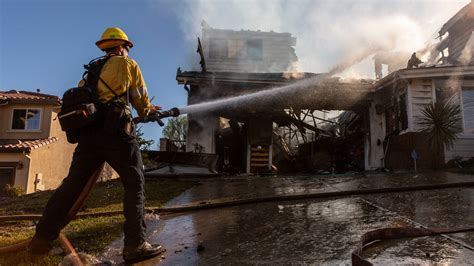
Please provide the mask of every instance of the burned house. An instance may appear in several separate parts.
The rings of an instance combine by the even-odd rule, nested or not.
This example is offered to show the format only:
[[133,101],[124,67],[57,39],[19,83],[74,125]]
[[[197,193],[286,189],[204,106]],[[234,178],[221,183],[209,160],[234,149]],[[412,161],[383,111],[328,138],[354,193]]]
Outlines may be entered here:
[[463,8],[443,25],[439,32],[439,37],[440,41],[436,46],[436,50],[441,53],[441,57],[439,60],[441,63],[453,65],[473,65],[474,61],[472,54],[474,47],[474,4],[472,0],[471,3],[467,5]]
[[[322,130],[307,120],[314,119],[318,110],[354,110],[362,108],[368,104],[367,96],[371,82],[340,82],[338,78],[323,79],[324,75],[295,72],[296,55],[293,47],[297,40],[288,33],[252,31],[237,31],[214,29],[204,24],[202,38],[198,40],[198,49],[201,59],[201,71],[177,71],[177,82],[183,84],[188,92],[188,105],[254,93],[258,93],[251,100],[231,103],[223,108],[219,108],[208,112],[190,113],[188,117],[187,152],[198,151],[218,154],[223,168],[233,169],[243,172],[253,172],[270,171],[277,157],[287,157],[291,152],[288,145],[292,138],[300,136],[303,140],[311,133],[319,136]],[[291,132],[285,139],[280,135],[285,127]],[[297,86],[305,89],[291,89]],[[287,89],[270,90],[283,87]]]
[[292,72],[296,70],[297,58],[293,47],[296,45],[296,38],[287,33],[266,32],[245,30],[238,31],[218,29],[211,28],[204,20],[202,23],[202,39],[199,39],[199,51],[204,72],[243,72],[247,73],[288,72]]
[[[235,96],[253,94],[245,101],[229,101],[225,107],[189,114],[187,151],[202,151],[219,155],[223,169],[233,168],[243,172],[269,171],[283,158],[295,165],[294,153],[311,153],[309,159],[313,164],[317,161],[314,155],[326,145],[328,150],[338,150],[338,144],[327,137],[334,137],[330,124],[339,131],[349,124],[358,129],[353,132],[357,139],[348,139],[349,145],[358,146],[354,149],[347,149],[340,152],[349,156],[360,156],[364,170],[381,168],[402,169],[413,169],[413,159],[417,159],[420,167],[431,167],[443,164],[456,157],[469,158],[474,157],[473,119],[474,83],[474,67],[472,63],[474,16],[472,1],[441,27],[439,43],[429,49],[430,57],[430,62],[421,64],[416,68],[406,68],[411,53],[390,52],[375,54],[376,80],[359,80],[348,82],[323,74],[296,72],[294,67],[297,59],[293,47],[297,40],[288,33],[220,30],[203,25],[202,40],[198,40],[198,50],[201,61],[201,71],[182,71],[178,69],[177,80],[188,91],[188,105],[218,100]],[[418,121],[424,107],[445,97],[456,98],[462,110],[462,128],[453,147],[447,148],[441,152],[433,152],[425,136],[419,132],[420,128]],[[332,110],[353,111],[341,117],[344,123],[322,118],[320,114]],[[384,78],[380,70],[382,64],[388,65],[389,73]],[[294,145],[294,138],[301,139]]]
[[[399,70],[387,76],[378,82],[374,88],[374,106],[371,110],[373,114],[371,118],[371,133],[375,136],[376,142],[371,144],[370,149],[374,155],[374,160],[380,159],[380,165],[398,169],[404,169],[411,168],[413,164],[412,152],[416,151],[420,167],[431,168],[444,163],[459,156],[465,159],[474,157],[474,142],[472,136],[472,118],[474,114],[473,103],[474,79],[474,66],[445,66],[443,67],[429,67],[414,69],[405,69]],[[453,147],[444,150],[439,153],[435,152],[429,144],[425,135],[418,133],[421,129],[420,120],[423,116],[423,109],[432,102],[452,99],[460,105],[462,119],[457,140]]]
[[[381,166],[406,169],[412,167],[413,163],[412,152],[416,152],[420,166],[430,168],[438,166],[456,158],[468,159],[474,157],[474,123],[474,61],[472,55],[474,48],[474,3],[472,2],[462,9],[443,25],[439,32],[439,42],[433,46],[429,52],[430,58],[427,62],[414,69],[400,69],[379,80],[373,87],[374,108],[372,108],[373,118],[371,118],[371,134],[375,135],[376,143],[372,143],[370,149],[375,156],[374,160],[380,159]],[[461,119],[456,141],[452,147],[446,147],[440,152],[435,152],[428,143],[425,135],[419,133],[421,128],[420,120],[423,116],[423,111],[426,106],[436,101],[450,101],[461,108]]]

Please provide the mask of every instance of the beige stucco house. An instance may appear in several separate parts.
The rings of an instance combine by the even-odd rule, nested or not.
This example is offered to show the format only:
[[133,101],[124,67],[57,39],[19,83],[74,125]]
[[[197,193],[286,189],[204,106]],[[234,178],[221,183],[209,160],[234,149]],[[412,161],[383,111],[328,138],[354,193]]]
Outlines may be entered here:
[[75,146],[67,142],[65,134],[61,129],[57,117],[60,107],[60,97],[32,92],[11,90],[9,91],[0,91],[0,197],[5,193],[5,186],[10,185],[21,189],[26,193],[32,193],[36,191],[56,188],[67,174]]

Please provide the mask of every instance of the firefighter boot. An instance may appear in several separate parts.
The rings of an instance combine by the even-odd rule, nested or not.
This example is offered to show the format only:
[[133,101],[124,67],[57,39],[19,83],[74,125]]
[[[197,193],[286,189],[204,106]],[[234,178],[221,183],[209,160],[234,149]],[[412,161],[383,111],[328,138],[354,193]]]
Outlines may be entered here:
[[135,247],[125,247],[123,250],[123,258],[126,264],[127,263],[134,263],[148,259],[159,255],[165,252],[166,250],[160,245],[153,245],[145,241],[141,244]]
[[36,234],[35,234],[30,242],[27,247],[27,249],[28,253],[34,257],[48,254],[49,252],[52,248],[52,242]]

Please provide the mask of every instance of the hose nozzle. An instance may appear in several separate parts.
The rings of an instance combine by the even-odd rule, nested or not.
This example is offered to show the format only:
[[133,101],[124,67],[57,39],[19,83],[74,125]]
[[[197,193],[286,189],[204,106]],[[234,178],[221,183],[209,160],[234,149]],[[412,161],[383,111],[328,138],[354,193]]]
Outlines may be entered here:
[[165,125],[162,121],[161,119],[163,118],[172,117],[177,117],[181,114],[178,108],[175,107],[169,110],[153,112],[147,116],[143,117],[137,117],[133,118],[133,122],[136,123],[140,123],[157,122],[160,126],[164,126]]
[[178,108],[175,107],[171,109],[166,111],[162,111],[161,114],[162,112],[162,117],[178,117],[180,114],[180,112]]

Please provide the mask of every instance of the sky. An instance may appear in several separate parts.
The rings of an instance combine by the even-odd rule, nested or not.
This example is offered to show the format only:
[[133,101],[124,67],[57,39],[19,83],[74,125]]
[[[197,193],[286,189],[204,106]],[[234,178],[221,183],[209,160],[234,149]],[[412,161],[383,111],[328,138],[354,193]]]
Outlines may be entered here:
[[[358,51],[374,45],[397,51],[415,51],[436,40],[437,32],[441,26],[471,0],[361,0],[357,1],[345,0],[334,1],[326,0],[157,0],[0,0],[0,91],[13,89],[32,91],[39,89],[44,93],[61,96],[66,89],[76,86],[83,72],[82,65],[103,54],[95,45],[105,28],[114,26],[122,28],[135,45],[129,55],[138,62],[145,78],[150,97],[154,97],[153,103],[167,109],[186,105],[186,91],[176,83],[176,73],[178,66],[183,70],[198,70],[199,56],[195,52],[203,18],[213,28],[290,32],[297,38],[296,53],[299,59],[298,71],[321,73],[342,62]],[[373,77],[373,63],[370,57],[340,74],[350,77]],[[158,142],[163,130],[157,125],[143,125],[144,137]]]

